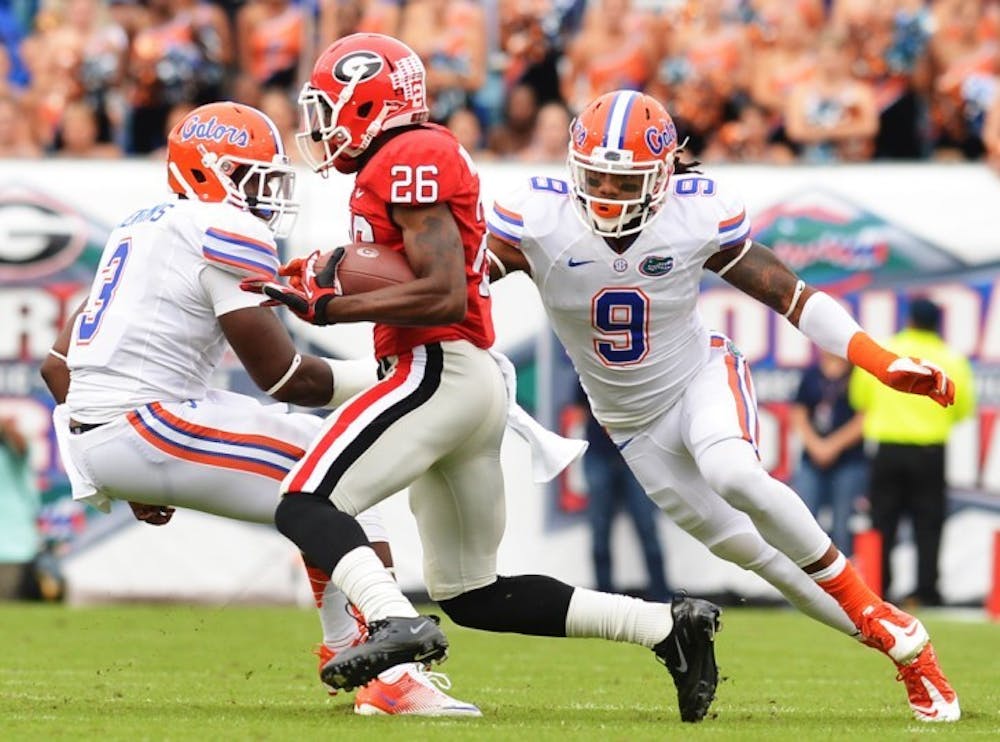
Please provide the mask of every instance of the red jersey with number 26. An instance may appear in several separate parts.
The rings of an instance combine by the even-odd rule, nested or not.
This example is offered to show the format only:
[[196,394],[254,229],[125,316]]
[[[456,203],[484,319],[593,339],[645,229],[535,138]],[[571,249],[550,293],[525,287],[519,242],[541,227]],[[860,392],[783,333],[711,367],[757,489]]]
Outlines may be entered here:
[[420,207],[441,203],[448,205],[460,232],[464,253],[467,290],[467,313],[463,321],[455,324],[423,327],[376,324],[374,332],[376,356],[380,358],[403,353],[418,345],[434,342],[464,339],[481,348],[491,347],[495,337],[492,321],[484,236],[485,225],[480,197],[480,181],[472,160],[449,130],[433,124],[427,124],[396,135],[379,148],[358,173],[350,201],[352,241],[380,243],[402,253],[404,249],[401,229],[391,220],[392,205]]

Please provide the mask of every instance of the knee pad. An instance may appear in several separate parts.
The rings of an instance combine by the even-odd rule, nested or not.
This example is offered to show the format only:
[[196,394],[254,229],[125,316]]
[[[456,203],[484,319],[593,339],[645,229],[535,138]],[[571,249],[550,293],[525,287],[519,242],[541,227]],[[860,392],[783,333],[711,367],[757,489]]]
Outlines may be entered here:
[[274,521],[278,531],[291,539],[290,533],[294,532],[302,521],[315,512],[317,508],[333,507],[329,500],[310,493],[300,492],[290,492],[282,495],[274,514]]
[[565,625],[569,604],[574,588],[549,577],[534,575],[522,575],[514,577],[499,577],[493,584],[438,602],[440,607],[457,625],[495,632],[509,632],[543,636],[565,636]]
[[775,549],[765,542],[757,532],[744,532],[727,535],[711,543],[707,541],[705,543],[713,554],[727,561],[734,563],[747,570],[755,571],[776,553]]
[[370,545],[363,530],[352,517],[338,510],[327,498],[309,493],[291,492],[284,495],[276,509],[274,519],[278,531],[295,543],[311,564],[330,574],[343,555],[358,547]]
[[709,486],[731,505],[741,511],[750,512],[765,511],[771,504],[772,485],[776,483],[757,459],[751,456],[726,456],[724,461],[720,461],[718,456],[705,455],[702,473]]
[[465,593],[452,598],[438,601],[438,604],[444,613],[455,623],[460,626],[472,628],[482,628],[486,621],[485,610],[486,605],[490,602],[488,596],[483,596],[483,591],[488,591],[498,583]]

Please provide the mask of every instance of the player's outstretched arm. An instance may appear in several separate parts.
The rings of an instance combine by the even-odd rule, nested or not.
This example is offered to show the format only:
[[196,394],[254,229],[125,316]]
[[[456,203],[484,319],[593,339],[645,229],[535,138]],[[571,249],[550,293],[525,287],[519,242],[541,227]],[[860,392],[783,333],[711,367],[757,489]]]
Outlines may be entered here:
[[272,310],[265,307],[247,307],[224,314],[218,318],[220,326],[234,351],[257,386],[278,401],[305,406],[319,407],[329,403],[333,394],[335,381],[330,365],[320,357],[299,354],[287,330]]
[[490,282],[499,280],[511,272],[519,270],[531,275],[530,264],[521,251],[517,248],[501,240],[492,234],[487,233],[487,256],[490,261]]
[[805,284],[764,245],[750,241],[746,246],[717,253],[706,261],[705,267],[717,273],[732,285],[765,304],[786,318],[820,347],[847,359],[875,376],[883,383],[900,391],[928,396],[939,404],[946,407],[954,403],[955,385],[939,367],[920,359],[901,357],[878,344],[865,332],[842,306],[827,294]]

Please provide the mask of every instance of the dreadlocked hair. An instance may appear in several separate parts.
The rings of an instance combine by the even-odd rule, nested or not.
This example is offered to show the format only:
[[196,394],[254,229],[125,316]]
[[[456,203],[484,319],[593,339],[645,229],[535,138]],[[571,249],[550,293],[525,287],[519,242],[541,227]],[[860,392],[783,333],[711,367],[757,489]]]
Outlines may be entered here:
[[676,148],[673,154],[673,173],[676,175],[681,175],[689,173],[694,173],[701,174],[702,172],[698,167],[702,164],[700,160],[695,159],[685,162],[681,161],[680,156],[685,150],[689,138],[685,137],[684,141]]
[[678,155],[674,155],[674,175],[681,175],[689,173],[696,173],[700,174],[704,172],[697,168],[703,163],[697,160],[693,160],[685,162],[681,161]]

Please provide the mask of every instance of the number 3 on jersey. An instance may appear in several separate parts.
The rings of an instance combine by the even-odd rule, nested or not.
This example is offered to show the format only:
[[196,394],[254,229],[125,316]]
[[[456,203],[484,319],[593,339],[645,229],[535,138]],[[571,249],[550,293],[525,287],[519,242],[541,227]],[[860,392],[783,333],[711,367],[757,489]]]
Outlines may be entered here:
[[611,366],[623,366],[636,364],[644,359],[648,352],[648,338],[649,298],[644,292],[637,288],[602,289],[592,300],[592,323],[597,332],[593,342],[595,350],[605,364]]
[[77,343],[83,345],[89,344],[98,331],[104,314],[113,298],[120,281],[131,247],[131,239],[125,239],[118,246],[105,266],[101,270],[101,289],[96,299],[86,309],[81,315],[77,331]]

